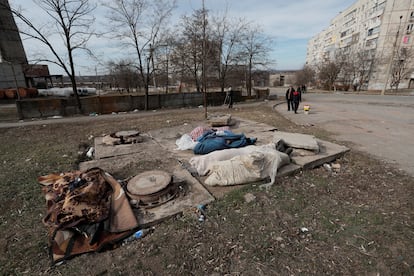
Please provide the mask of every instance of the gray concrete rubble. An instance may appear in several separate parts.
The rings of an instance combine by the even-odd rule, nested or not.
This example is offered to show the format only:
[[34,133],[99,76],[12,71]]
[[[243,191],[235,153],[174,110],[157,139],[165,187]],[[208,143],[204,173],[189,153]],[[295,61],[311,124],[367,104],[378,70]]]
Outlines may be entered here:
[[292,133],[277,131],[278,132],[274,132],[273,138],[273,142],[276,143],[281,140],[283,140],[289,147],[314,151],[316,153],[318,153],[320,149],[318,143],[316,139],[313,135],[302,134],[298,133]]
[[[164,147],[160,147],[159,143],[153,139],[148,138],[142,143],[111,146],[102,144],[102,137],[95,137],[95,145],[97,154],[93,160],[80,163],[79,170],[86,170],[94,167],[98,167],[112,174],[118,174],[123,171],[125,167],[133,167],[136,163],[137,170],[135,174],[128,177],[129,178],[143,172],[139,167],[139,163],[150,162],[157,164],[155,169],[163,170],[169,173],[175,178],[186,183],[185,187],[181,188],[178,197],[159,206],[148,209],[134,208],[133,210],[138,220],[139,224],[143,227],[151,226],[167,218],[178,214],[187,209],[192,208],[200,204],[207,204],[215,200],[211,193],[181,165],[180,161],[175,157],[172,151],[168,151]],[[102,158],[95,158],[99,156]]]
[[217,127],[231,125],[232,121],[232,117],[231,114],[213,114],[208,117],[208,121],[212,127]]
[[[95,137],[95,155],[93,160],[80,163],[80,170],[85,170],[94,167],[98,167],[112,174],[120,174],[124,171],[130,171],[136,168],[136,172],[128,176],[128,179],[143,172],[143,167],[139,164],[154,164],[152,169],[163,170],[171,174],[175,178],[181,179],[187,183],[184,194],[160,206],[145,210],[135,209],[140,224],[147,225],[154,224],[159,221],[182,212],[186,209],[211,202],[216,198],[220,198],[229,191],[239,188],[241,186],[215,187],[207,187],[204,183],[205,177],[194,175],[188,162],[194,155],[192,150],[177,150],[176,141],[184,134],[188,134],[195,128],[199,126],[212,126],[207,122],[193,122],[174,127],[155,130],[145,133],[139,133],[143,138],[140,143],[117,145],[109,145],[103,142],[103,137]],[[291,163],[280,168],[275,179],[281,177],[295,173],[300,170],[313,168],[335,160],[350,149],[346,147],[318,139],[310,135],[282,132],[268,125],[238,118],[232,118],[233,124],[229,129],[235,133],[242,133],[251,138],[257,138],[256,145],[265,145],[283,139],[290,147],[294,148],[291,154]]]

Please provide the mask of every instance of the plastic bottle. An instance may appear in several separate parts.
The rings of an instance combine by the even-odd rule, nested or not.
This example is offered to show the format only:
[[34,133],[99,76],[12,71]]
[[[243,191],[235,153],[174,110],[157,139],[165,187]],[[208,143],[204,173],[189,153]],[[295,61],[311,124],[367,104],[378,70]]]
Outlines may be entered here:
[[150,228],[148,229],[141,229],[137,231],[133,234],[124,240],[124,243],[126,243],[142,238],[152,231],[154,229]]
[[198,219],[200,222],[204,222],[206,216],[205,211],[205,205],[201,204],[200,203],[197,207],[198,211],[199,211],[200,215]]

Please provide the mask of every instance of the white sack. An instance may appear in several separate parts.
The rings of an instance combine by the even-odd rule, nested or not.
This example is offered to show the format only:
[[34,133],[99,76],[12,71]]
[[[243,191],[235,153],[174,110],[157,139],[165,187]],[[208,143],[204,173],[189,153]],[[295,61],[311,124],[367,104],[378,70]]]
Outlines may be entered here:
[[209,166],[210,173],[204,183],[210,186],[221,186],[245,184],[265,179],[270,177],[270,182],[266,186],[272,185],[275,181],[278,168],[290,163],[290,159],[288,155],[282,152],[275,150],[269,150],[265,151],[255,151],[248,154],[236,156],[229,160],[215,162]]
[[208,175],[210,165],[218,161],[230,160],[232,158],[236,156],[245,155],[255,151],[261,152],[265,152],[269,150],[275,150],[275,144],[271,143],[264,145],[260,146],[250,145],[245,147],[237,148],[233,148],[221,150],[214,151],[210,153],[204,155],[196,156],[192,157],[189,161],[190,165],[195,169],[200,176]]

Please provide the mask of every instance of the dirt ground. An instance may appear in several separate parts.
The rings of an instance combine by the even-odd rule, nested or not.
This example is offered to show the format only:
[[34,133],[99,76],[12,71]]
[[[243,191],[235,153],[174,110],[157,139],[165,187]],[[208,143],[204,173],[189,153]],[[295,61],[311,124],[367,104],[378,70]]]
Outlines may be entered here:
[[[0,217],[0,275],[263,275],[319,275],[323,274],[356,275],[412,275],[414,271],[414,227],[413,178],[390,166],[353,149],[343,157],[336,161],[342,168],[336,173],[328,172],[322,167],[278,179],[276,184],[267,192],[259,189],[259,183],[245,185],[208,205],[204,222],[198,221],[198,214],[191,209],[156,226],[153,233],[139,240],[102,252],[80,255],[62,265],[53,268],[49,266],[46,229],[40,221],[45,213],[45,202],[37,182],[38,176],[54,172],[62,172],[75,169],[84,156],[78,154],[94,143],[92,137],[110,133],[115,130],[138,129],[142,132],[191,122],[195,120],[202,121],[204,116],[203,109],[187,109],[167,110],[131,115],[115,116],[61,124],[41,124],[4,129],[0,132],[0,182],[2,187]],[[313,134],[319,138],[341,144],[331,139],[329,133],[311,126],[305,127],[296,125],[273,110],[270,102],[251,105],[236,105],[231,115],[268,124],[283,131]],[[122,179],[133,171],[153,169],[162,166],[163,159],[154,158],[153,162],[138,163],[118,172],[115,176]],[[229,112],[224,108],[215,108],[215,112]]]

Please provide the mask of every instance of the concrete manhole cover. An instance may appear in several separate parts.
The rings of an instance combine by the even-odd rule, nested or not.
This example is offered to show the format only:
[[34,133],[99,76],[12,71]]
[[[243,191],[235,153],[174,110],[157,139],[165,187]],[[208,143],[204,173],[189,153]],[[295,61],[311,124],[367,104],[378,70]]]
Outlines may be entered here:
[[138,207],[151,208],[157,206],[166,202],[172,199],[176,196],[177,192],[177,188],[174,184],[172,180],[172,176],[168,173],[164,171],[157,170],[153,170],[144,172],[134,177],[128,181],[127,188],[127,193],[131,199],[131,203],[134,207]]

